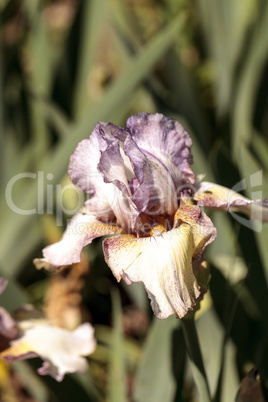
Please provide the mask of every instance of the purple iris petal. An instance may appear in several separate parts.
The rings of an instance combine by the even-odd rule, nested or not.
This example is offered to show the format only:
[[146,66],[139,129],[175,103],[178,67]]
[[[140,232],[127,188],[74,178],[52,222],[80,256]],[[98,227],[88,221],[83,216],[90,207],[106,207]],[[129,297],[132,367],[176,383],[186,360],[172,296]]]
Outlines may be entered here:
[[78,146],[70,161],[69,172],[71,180],[83,190],[90,193],[92,197],[86,207],[99,218],[103,220],[105,216],[110,216],[113,211],[117,224],[127,231],[135,232],[136,224],[140,214],[145,213],[153,215],[166,215],[170,216],[175,213],[178,206],[177,198],[179,189],[186,185],[191,185],[194,180],[194,175],[189,166],[192,161],[192,156],[190,151],[191,140],[188,134],[179,123],[160,114],[146,114],[142,113],[127,119],[127,130],[110,123],[102,123],[96,124],[89,140],[82,141]]
[[130,117],[127,121],[127,127],[132,137],[142,152],[143,152],[151,158],[157,159],[172,177],[176,188],[186,183],[193,184],[195,177],[189,166],[192,162],[192,155],[190,150],[192,143],[191,139],[189,135],[180,123],[161,114],[153,114],[141,113]]
[[133,194],[134,201],[139,211],[144,212],[150,215],[163,215],[165,214],[170,215],[176,211],[178,205],[177,204],[176,189],[171,176],[157,159],[141,151],[131,136],[126,139],[124,146],[125,153],[128,155],[132,163],[135,174],[139,182],[139,184]]

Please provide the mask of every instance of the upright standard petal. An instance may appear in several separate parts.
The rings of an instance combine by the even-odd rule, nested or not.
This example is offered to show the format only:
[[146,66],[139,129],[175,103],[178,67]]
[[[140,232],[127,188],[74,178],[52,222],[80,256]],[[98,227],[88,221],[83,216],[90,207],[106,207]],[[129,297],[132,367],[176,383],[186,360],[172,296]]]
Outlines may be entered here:
[[72,182],[85,192],[91,194],[93,202],[88,201],[88,206],[92,208],[89,210],[98,217],[110,216],[112,211],[111,203],[115,202],[115,198],[114,194],[115,188],[112,184],[108,184],[104,182],[102,174],[98,169],[98,165],[102,150],[106,149],[107,143],[102,137],[99,132],[99,125],[96,125],[95,128],[91,134],[89,139],[85,139],[79,143],[75,151],[71,157],[68,169],[69,176]]
[[251,218],[249,219],[258,220],[262,222],[268,222],[268,199],[258,200],[250,200],[236,192],[223,186],[208,182],[201,182],[198,186],[196,193],[195,191],[194,199],[197,201],[198,205],[207,207],[216,208],[233,212],[240,212]]
[[133,139],[140,149],[144,153],[154,160],[158,160],[167,173],[171,175],[177,189],[185,184],[194,184],[195,175],[190,168],[192,161],[192,155],[190,150],[192,143],[191,139],[189,135],[180,123],[161,114],[155,114],[141,113],[130,117],[127,121],[127,127]]
[[177,195],[175,184],[171,175],[163,166],[161,162],[157,158],[153,158],[144,152],[142,152],[131,136],[128,136],[124,143],[124,151],[129,158],[132,164],[134,172],[139,184],[135,187],[133,187],[133,201],[140,213],[144,213],[151,217],[157,217],[157,215],[170,215],[174,214],[178,206]]
[[58,381],[61,381],[66,373],[81,372],[85,372],[88,367],[87,360],[83,357],[91,354],[95,350],[96,344],[93,334],[94,331],[91,325],[88,323],[83,324],[74,331],[70,331],[49,325],[45,320],[35,321],[20,321],[19,327],[22,334],[19,338],[10,342],[10,346],[1,352],[0,356],[9,362],[39,356],[44,360],[43,366],[37,371],[42,375],[50,375]]
[[126,165],[123,157],[124,153],[121,154],[120,149],[120,144],[118,139],[114,139],[114,141],[110,143],[106,149],[102,151],[98,167],[99,171],[102,173],[104,182],[114,186],[113,195],[114,199],[110,200],[110,204],[116,218],[118,224],[127,232],[132,231],[131,223],[138,214],[138,210],[135,204],[132,200],[132,196],[127,176],[130,171]]
[[105,260],[119,282],[122,277],[129,286],[133,282],[142,282],[144,285],[150,299],[152,308],[156,316],[161,319],[166,318],[173,314],[180,318],[184,317],[188,311],[193,309],[197,300],[201,293],[192,269],[193,235],[189,224],[183,224],[179,227],[168,232],[158,232],[155,236],[143,238],[137,238],[132,235],[123,235],[104,240],[103,245]]
[[88,140],[80,142],[70,160],[68,171],[71,181],[78,186],[84,191],[90,193],[92,197],[87,203],[87,207],[90,212],[94,214],[103,221],[111,217],[111,212],[115,216],[117,224],[126,229],[128,225],[127,222],[132,212],[131,194],[128,184],[128,177],[133,175],[131,164],[127,157],[120,150],[122,142],[128,133],[123,129],[112,124],[108,123],[98,123],[95,127]]
[[88,244],[90,244],[93,239],[102,236],[112,234],[118,234],[124,232],[121,228],[103,223],[91,214],[85,214],[79,213],[71,219],[61,240],[57,243],[50,245],[43,249],[44,259],[35,259],[34,263],[38,269],[43,268],[51,271],[63,266],[79,262],[81,258],[82,249]]

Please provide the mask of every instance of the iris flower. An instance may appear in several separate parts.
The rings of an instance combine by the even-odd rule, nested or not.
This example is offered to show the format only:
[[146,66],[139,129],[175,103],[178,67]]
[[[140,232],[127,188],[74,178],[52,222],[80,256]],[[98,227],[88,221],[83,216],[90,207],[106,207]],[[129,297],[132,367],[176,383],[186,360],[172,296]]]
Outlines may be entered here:
[[[70,160],[68,173],[72,182],[85,192],[91,195],[80,212],[71,219],[61,241],[47,247],[43,251],[44,258],[34,260],[37,269],[43,267],[51,270],[80,261],[81,250],[95,238],[106,235],[115,235],[103,240],[103,248],[105,260],[118,282],[122,279],[129,285],[135,282],[142,282],[150,298],[152,308],[156,316],[161,319],[174,315],[181,318],[196,307],[206,290],[205,277],[206,267],[203,256],[205,248],[216,238],[216,228],[200,206],[214,207],[231,211],[241,211],[250,217],[252,201],[226,188],[211,183],[203,182],[196,178],[190,167],[192,160],[191,148],[192,140],[180,123],[161,114],[150,114],[142,113],[130,117],[127,121],[125,129],[110,123],[97,123],[89,138],[80,142]],[[256,204],[259,210],[264,211],[260,200]],[[261,216],[267,220],[268,207]]]
[[[38,356],[43,359],[43,365],[38,369],[38,373],[42,375],[50,375],[58,381],[61,381],[66,373],[81,372],[85,372],[88,367],[87,361],[84,357],[94,352],[96,345],[96,341],[93,335],[94,331],[93,327],[88,323],[84,323],[73,331],[54,326],[38,311],[34,309],[31,305],[26,305],[22,307],[12,316],[2,307],[0,309],[0,357],[9,362],[31,358]],[[4,278],[0,278],[0,294],[8,283]]]

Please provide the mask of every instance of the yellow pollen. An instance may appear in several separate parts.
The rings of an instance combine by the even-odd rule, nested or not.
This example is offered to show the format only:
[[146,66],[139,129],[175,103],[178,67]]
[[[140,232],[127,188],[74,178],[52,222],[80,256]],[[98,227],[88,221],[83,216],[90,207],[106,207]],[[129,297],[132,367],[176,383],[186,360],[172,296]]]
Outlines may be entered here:
[[150,236],[152,237],[153,236],[159,236],[163,233],[167,231],[164,226],[160,225],[156,225],[158,226],[154,226],[150,232]]

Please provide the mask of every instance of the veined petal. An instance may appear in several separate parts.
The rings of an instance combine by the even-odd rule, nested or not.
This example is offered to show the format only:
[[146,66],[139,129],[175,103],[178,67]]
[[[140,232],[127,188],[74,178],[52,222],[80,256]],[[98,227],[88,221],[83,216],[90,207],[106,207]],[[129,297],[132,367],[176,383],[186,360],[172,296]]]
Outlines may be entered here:
[[102,236],[112,234],[118,234],[124,232],[121,228],[103,223],[91,214],[85,214],[79,213],[71,219],[61,240],[57,243],[50,245],[43,249],[44,259],[35,259],[34,263],[38,269],[43,268],[50,270],[54,270],[59,267],[76,263],[80,261],[82,248],[89,244],[90,244],[93,239]]
[[101,152],[100,160],[98,166],[99,171],[103,173],[104,181],[107,183],[113,183],[124,193],[129,196],[131,195],[130,192],[126,175],[126,172],[124,166],[124,161],[120,152],[120,145],[118,140],[114,140],[105,150]]
[[184,317],[196,304],[197,299],[201,293],[198,285],[192,270],[192,262],[193,240],[191,227],[187,224],[183,224],[178,228],[161,234],[157,236],[142,238],[137,238],[132,235],[123,235],[104,240],[103,247],[105,259],[116,278],[119,282],[123,278],[128,285],[134,282],[143,282],[151,302],[152,308],[156,316],[161,319],[165,318],[173,314],[180,318]]
[[124,151],[131,161],[136,178],[137,177],[139,184],[134,190],[133,196],[133,200],[138,208],[139,212],[145,212],[150,215],[170,215],[174,214],[177,208],[177,196],[175,184],[169,171],[166,171],[162,164],[157,158],[151,157],[146,153],[141,151],[131,136],[129,134],[124,143]]
[[69,175],[72,182],[86,192],[92,194],[96,191],[96,187],[103,182],[102,177],[97,168],[100,156],[101,149],[105,149],[106,143],[98,133],[94,130],[91,135],[89,139],[86,139],[80,142],[79,143],[75,151],[71,156],[68,171]]
[[123,152],[121,155],[120,148],[124,139],[128,133],[126,130],[109,123],[98,123],[95,127],[88,140],[84,140],[79,143],[74,153],[71,157],[68,171],[71,181],[83,190],[91,194],[92,198],[87,203],[90,212],[103,220],[104,216],[109,216],[113,213],[115,216],[118,224],[128,230],[128,220],[134,205],[131,201],[131,195],[128,183],[128,177],[134,176],[130,162]]
[[40,356],[44,361],[43,366],[37,371],[42,375],[50,375],[58,381],[61,381],[66,373],[78,372],[85,372],[88,367],[86,359],[81,356],[86,356],[90,354],[95,350],[96,344],[93,334],[94,331],[91,325],[88,323],[83,324],[74,331],[70,331],[49,325],[43,321],[39,322],[23,321],[18,325],[22,333],[22,337],[10,342],[10,347],[1,352],[0,356],[8,361],[20,360],[31,357]]
[[172,177],[176,188],[183,186],[185,184],[194,184],[194,174],[190,168],[192,161],[192,155],[190,150],[192,143],[190,136],[178,122],[172,119],[168,118],[161,114],[155,114],[141,113],[130,117],[127,121],[127,127],[133,139],[138,146],[140,150],[153,160],[157,160],[162,166]]
[[[89,139],[84,140],[79,143],[75,151],[71,157],[68,169],[68,173],[72,182],[86,192],[90,194],[92,197],[87,206],[92,207],[89,211],[93,213],[98,217],[110,215],[118,197],[119,190],[111,183],[104,183],[103,174],[99,171],[98,166],[101,155],[101,151],[104,151],[107,147],[107,142],[100,133],[100,126],[98,123],[91,134]],[[106,122],[101,124],[103,127],[107,126]]]
[[100,160],[98,166],[99,171],[102,173],[104,182],[113,185],[113,199],[108,200],[117,220],[117,223],[127,231],[129,231],[130,222],[138,213],[137,209],[132,200],[132,195],[129,186],[127,176],[127,169],[124,160],[120,151],[120,144],[118,139],[114,139],[101,154]]
[[194,198],[200,206],[210,207],[225,210],[232,212],[240,212],[245,214],[251,219],[255,219],[264,222],[268,222],[268,199],[258,200],[250,200],[236,192],[223,186],[208,182],[201,182],[199,187],[195,194]]
[[191,226],[193,237],[193,259],[196,260],[200,259],[204,251],[205,247],[209,244],[215,239],[217,235],[217,231],[209,217],[196,205],[193,205],[192,201],[187,199],[182,198],[180,203],[180,207],[177,211],[174,218],[174,227],[176,227],[182,223],[187,223]]

